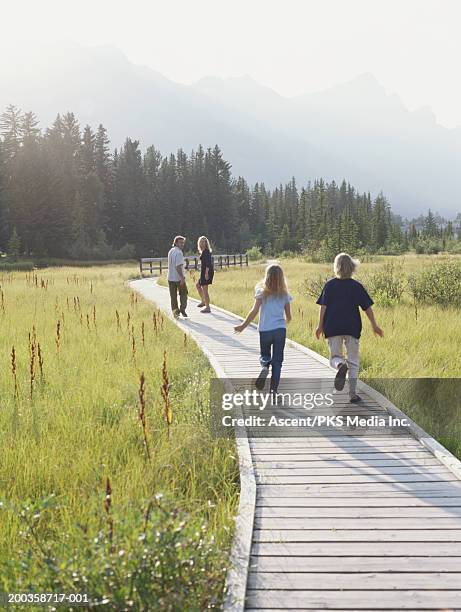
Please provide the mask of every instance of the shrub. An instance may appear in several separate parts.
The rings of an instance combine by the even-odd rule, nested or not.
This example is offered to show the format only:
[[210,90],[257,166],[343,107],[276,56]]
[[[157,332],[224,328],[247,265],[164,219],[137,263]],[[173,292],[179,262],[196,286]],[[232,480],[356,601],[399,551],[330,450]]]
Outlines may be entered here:
[[263,257],[262,250],[261,252],[261,247],[257,246],[252,247],[246,251],[246,255],[247,255],[249,260],[252,261],[257,261],[262,259]]
[[385,306],[391,306],[401,302],[405,289],[406,281],[404,276],[402,263],[391,262],[387,262],[376,270],[363,275],[362,280],[367,289],[376,303]]
[[400,243],[393,242],[389,243],[384,247],[378,251],[378,254],[388,255],[392,256],[396,256],[404,254],[405,250],[405,245],[401,243]]
[[0,271],[29,271],[34,269],[34,263],[31,261],[19,261],[15,262],[5,261],[0,262]]
[[285,251],[280,252],[278,256],[281,258],[290,258],[292,259],[297,257],[298,255],[296,252],[288,250],[283,250]]
[[443,244],[437,240],[424,239],[420,239],[415,246],[415,252],[418,254],[437,254],[443,250]]
[[454,260],[449,260],[439,263],[435,263],[420,272],[410,275],[408,282],[409,290],[415,302],[430,304],[436,304],[444,306],[461,306],[461,262]]
[[461,255],[461,241],[455,241],[453,240],[448,243],[447,247],[447,251],[451,254],[456,254]]
[[336,257],[337,252],[328,242],[327,240],[323,240],[315,246],[306,248],[303,253],[307,261],[314,263],[318,263],[333,262],[335,255]]
[[316,299],[319,297],[322,291],[325,284],[331,277],[331,274],[330,276],[318,274],[318,275],[311,277],[306,278],[302,284],[301,289],[308,295]]

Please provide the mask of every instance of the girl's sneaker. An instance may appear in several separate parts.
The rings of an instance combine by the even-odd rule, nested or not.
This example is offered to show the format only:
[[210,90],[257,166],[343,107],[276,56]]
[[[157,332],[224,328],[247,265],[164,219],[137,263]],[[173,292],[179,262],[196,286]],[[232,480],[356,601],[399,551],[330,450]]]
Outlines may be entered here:
[[269,372],[269,366],[263,366],[258,377],[255,382],[255,385],[257,389],[261,390],[264,388],[265,382]]
[[357,403],[363,400],[362,399],[359,395],[358,395],[356,394],[352,396],[349,401],[351,402],[349,403]]
[[199,311],[202,313],[210,313],[211,311],[211,309],[209,308],[205,308]]
[[339,367],[335,379],[334,384],[335,390],[340,391],[344,389],[346,376],[348,369],[348,367],[346,363],[342,363]]
[[203,308],[205,305],[205,303],[201,302],[196,305],[198,308]]

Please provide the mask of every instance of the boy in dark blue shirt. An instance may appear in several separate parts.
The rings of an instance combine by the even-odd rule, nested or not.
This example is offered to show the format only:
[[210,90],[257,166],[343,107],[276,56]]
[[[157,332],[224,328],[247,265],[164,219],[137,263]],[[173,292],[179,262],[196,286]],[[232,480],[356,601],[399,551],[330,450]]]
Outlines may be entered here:
[[[383,332],[376,322],[372,308],[373,301],[361,283],[351,278],[358,264],[346,253],[339,253],[334,260],[335,278],[327,281],[317,302],[320,306],[320,319],[315,334],[318,340],[323,332],[328,342],[330,353],[330,365],[337,370],[335,381],[335,389],[340,390],[344,389],[346,375],[349,370],[349,387],[350,403],[356,403],[362,399],[356,394],[356,388],[359,366],[359,340],[362,328],[359,306],[364,310],[370,321],[375,334],[382,337]],[[345,348],[345,358],[343,354],[343,344]]]

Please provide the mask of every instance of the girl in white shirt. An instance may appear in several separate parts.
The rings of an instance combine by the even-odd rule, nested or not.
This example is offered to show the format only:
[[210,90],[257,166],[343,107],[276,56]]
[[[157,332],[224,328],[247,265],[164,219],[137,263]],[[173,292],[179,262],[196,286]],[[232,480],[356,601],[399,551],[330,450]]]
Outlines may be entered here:
[[259,322],[258,327],[260,339],[260,362],[262,369],[254,385],[259,389],[263,389],[271,365],[272,369],[270,391],[276,393],[279,385],[286,337],[286,325],[291,319],[290,303],[292,298],[288,291],[282,268],[277,264],[272,264],[267,267],[265,279],[258,284],[255,289],[255,299],[253,307],[241,324],[234,327],[235,332],[239,333],[244,330],[259,312]]

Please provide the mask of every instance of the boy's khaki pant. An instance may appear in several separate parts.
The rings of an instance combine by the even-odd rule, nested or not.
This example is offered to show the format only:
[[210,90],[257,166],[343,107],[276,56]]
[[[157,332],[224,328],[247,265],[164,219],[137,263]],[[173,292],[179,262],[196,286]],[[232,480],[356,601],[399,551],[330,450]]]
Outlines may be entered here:
[[[327,338],[330,352],[330,364],[334,369],[338,368],[340,364],[346,363],[348,368],[349,394],[351,398],[356,392],[357,381],[359,369],[359,339],[349,335],[341,335]],[[343,354],[343,347],[345,347],[345,358]]]

